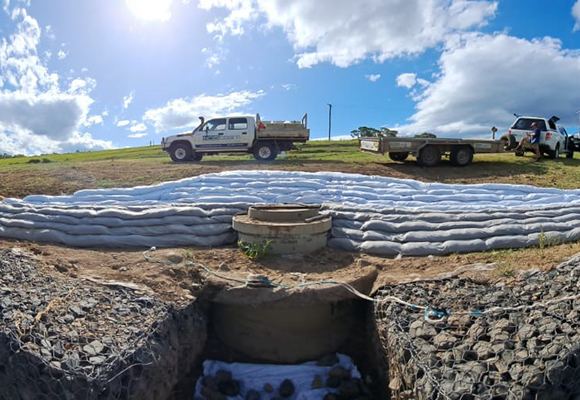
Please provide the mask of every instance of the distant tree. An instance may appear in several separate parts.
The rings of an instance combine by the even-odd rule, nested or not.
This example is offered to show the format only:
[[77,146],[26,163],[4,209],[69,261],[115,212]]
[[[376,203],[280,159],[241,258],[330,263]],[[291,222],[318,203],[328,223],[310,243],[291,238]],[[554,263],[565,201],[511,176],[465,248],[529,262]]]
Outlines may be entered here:
[[357,129],[350,132],[353,138],[374,137],[396,137],[398,132],[384,127],[380,128],[380,130],[370,127],[362,126]]
[[351,131],[351,135],[353,138],[372,137],[377,137],[380,132],[380,131],[374,128],[363,126],[362,126],[357,129]]
[[382,127],[381,129],[380,136],[383,137],[396,137],[398,133],[398,131],[389,129],[389,128]]
[[424,133],[413,136],[416,138],[437,138],[437,136],[435,134],[427,132],[424,132]]

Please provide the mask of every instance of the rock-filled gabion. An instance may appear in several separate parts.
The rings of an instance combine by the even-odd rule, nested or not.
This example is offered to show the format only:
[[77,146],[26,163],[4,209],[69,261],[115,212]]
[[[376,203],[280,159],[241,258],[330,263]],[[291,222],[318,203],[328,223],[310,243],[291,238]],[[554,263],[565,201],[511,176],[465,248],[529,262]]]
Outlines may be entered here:
[[[192,305],[179,311],[170,304],[155,298],[138,294],[128,288],[104,286],[72,278],[51,276],[36,266],[34,258],[18,250],[0,249],[0,399],[32,399],[47,398],[72,399],[167,398],[180,375],[186,372],[187,367],[201,350],[205,341],[205,322],[199,310]],[[183,355],[189,352],[187,361]]]
[[[403,284],[379,290],[375,312],[378,331],[389,367],[389,388],[394,399],[507,399],[580,399],[580,257],[578,256],[547,273],[536,273],[513,287],[502,283],[490,286],[473,283],[468,280],[458,279]],[[379,301],[386,296],[396,296],[410,303],[421,305],[429,304],[441,313],[440,318],[447,310],[452,313],[439,321],[432,308],[428,322],[423,312],[399,304]],[[548,302],[567,297],[573,298],[523,310],[502,309],[485,315],[453,315],[454,311],[484,311],[496,307],[515,307]]]

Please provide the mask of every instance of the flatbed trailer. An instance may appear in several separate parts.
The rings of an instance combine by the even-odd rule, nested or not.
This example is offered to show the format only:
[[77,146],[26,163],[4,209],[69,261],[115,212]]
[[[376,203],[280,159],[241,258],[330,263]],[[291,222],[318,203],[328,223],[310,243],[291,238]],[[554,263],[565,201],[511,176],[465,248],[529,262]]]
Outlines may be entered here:
[[437,165],[443,156],[448,156],[452,164],[459,166],[464,166],[468,165],[472,162],[474,154],[481,153],[501,153],[505,152],[505,141],[499,140],[475,139],[433,138],[372,137],[374,138],[363,138],[359,139],[359,145],[360,151],[369,153],[380,154],[388,153],[390,158],[395,161],[404,161],[410,155],[415,156],[420,164],[424,166],[429,167]]

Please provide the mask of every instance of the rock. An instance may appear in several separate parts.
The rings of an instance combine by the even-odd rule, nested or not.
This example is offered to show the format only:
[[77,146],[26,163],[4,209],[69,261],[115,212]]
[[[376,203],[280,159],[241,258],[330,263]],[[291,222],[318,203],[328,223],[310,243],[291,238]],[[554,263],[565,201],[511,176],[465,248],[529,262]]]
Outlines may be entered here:
[[253,390],[249,390],[246,395],[245,400],[261,400],[261,396],[260,392],[257,391],[252,389]]
[[240,388],[239,382],[235,380],[232,379],[228,380],[218,381],[218,384],[219,392],[224,394],[228,396],[229,397],[234,397],[238,396]]
[[210,388],[206,386],[205,386],[201,388],[201,393],[204,398],[208,400],[227,400],[227,396]]
[[434,326],[421,319],[414,322],[410,325],[409,332],[410,336],[415,336],[427,340],[437,335],[437,332]]
[[174,252],[170,252],[170,253],[165,254],[164,258],[168,261],[173,264],[179,264],[183,262],[183,256],[179,254]]
[[493,348],[491,343],[487,342],[479,342],[474,345],[473,350],[477,353],[479,360],[486,360],[494,356]]
[[63,322],[68,324],[72,323],[75,319],[73,315],[69,314],[66,314],[63,318]]
[[58,272],[62,273],[66,273],[70,270],[67,267],[59,264],[55,264],[54,267]]
[[351,375],[350,371],[340,366],[339,366],[332,368],[329,372],[329,377],[334,377],[340,379],[338,380],[348,379],[352,376]]
[[338,389],[341,396],[348,398],[354,398],[361,394],[361,390],[362,384],[359,379],[351,379],[343,381],[339,386]]
[[450,334],[445,332],[442,332],[438,334],[433,338],[433,342],[438,349],[449,349],[451,348],[457,343],[458,339],[454,336]]
[[85,316],[86,314],[79,306],[75,305],[74,305],[70,307],[69,310],[74,316],[78,318],[81,317]]
[[218,383],[214,377],[208,376],[204,376],[202,379],[202,385],[207,387],[213,390],[214,391],[219,391]]
[[121,272],[125,272],[129,269],[127,267],[123,266],[119,268],[119,271]]
[[335,376],[329,376],[331,377],[327,378],[326,383],[325,383],[327,387],[334,388],[338,388],[341,382],[341,379]]
[[267,383],[265,384],[264,385],[263,390],[267,393],[272,393],[274,390],[273,386],[271,384]]
[[89,362],[94,365],[100,365],[104,363],[106,359],[105,357],[101,356],[95,356],[89,358]]
[[229,266],[225,263],[221,263],[218,268],[221,271],[227,272],[231,270]]
[[91,356],[94,356],[98,354],[102,351],[104,347],[102,343],[96,340],[84,346],[83,347],[84,352]]
[[328,354],[322,357],[318,360],[316,364],[319,366],[323,366],[327,367],[328,366],[332,366],[339,363],[339,360],[335,353],[331,354]]
[[315,375],[311,385],[311,389],[315,390],[316,389],[322,388],[324,384],[322,377],[319,375]]
[[365,259],[361,258],[357,260],[356,263],[358,267],[362,268],[373,265],[370,261],[369,261]]
[[285,379],[281,384],[279,390],[280,395],[285,398],[290,397],[294,394],[295,390],[295,386],[293,382],[289,379]]

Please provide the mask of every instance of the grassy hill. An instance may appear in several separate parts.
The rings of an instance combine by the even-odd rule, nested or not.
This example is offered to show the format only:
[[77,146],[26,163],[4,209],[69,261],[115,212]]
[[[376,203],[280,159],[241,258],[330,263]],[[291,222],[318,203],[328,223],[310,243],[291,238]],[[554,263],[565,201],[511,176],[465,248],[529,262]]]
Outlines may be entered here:
[[203,174],[235,169],[325,171],[350,172],[431,181],[454,183],[475,183],[494,182],[524,184],[572,189],[580,188],[580,159],[544,160],[540,163],[533,163],[531,156],[517,158],[512,154],[476,155],[473,164],[464,168],[453,167],[446,159],[436,168],[424,168],[418,165],[412,157],[403,163],[391,161],[388,157],[362,153],[358,149],[358,141],[313,141],[304,145],[298,150],[290,152],[284,158],[268,163],[257,162],[249,154],[232,154],[205,157],[201,162],[180,164],[172,162],[167,154],[156,146],[78,153],[0,159],[0,197],[21,197],[31,194],[63,194],[86,188],[123,187],[151,184]]

